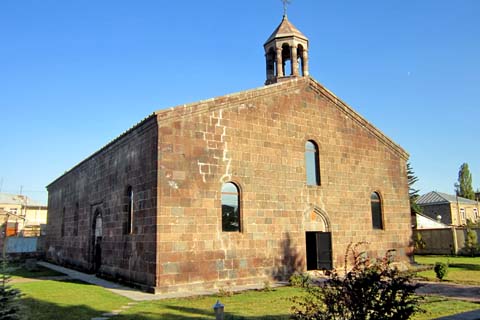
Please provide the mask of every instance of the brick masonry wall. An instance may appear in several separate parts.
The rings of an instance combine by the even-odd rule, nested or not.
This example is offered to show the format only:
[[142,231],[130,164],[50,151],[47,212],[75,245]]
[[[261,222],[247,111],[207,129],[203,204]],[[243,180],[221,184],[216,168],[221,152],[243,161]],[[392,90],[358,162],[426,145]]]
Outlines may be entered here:
[[[94,215],[97,210],[101,211],[103,226],[102,253],[102,264],[99,272],[107,276],[128,282],[137,283],[151,287],[155,287],[156,257],[156,209],[157,195],[156,191],[157,163],[157,125],[154,117],[150,117],[141,124],[108,145],[81,163],[48,186],[49,200],[46,247],[47,257],[51,261],[83,270],[93,270],[93,223]],[[132,234],[124,234],[126,218],[125,194],[128,185],[132,185],[134,192],[134,221]],[[74,214],[77,202],[79,213],[78,236],[74,232]],[[61,235],[63,207],[65,209],[64,236]]]
[[[158,144],[159,148],[158,173],[159,204],[157,226],[158,249],[157,290],[162,292],[258,282],[262,279],[280,278],[295,269],[305,270],[305,231],[312,228],[325,229],[329,227],[332,233],[333,261],[335,267],[341,267],[348,244],[352,242],[367,241],[371,255],[383,255],[387,249],[397,249],[397,259],[407,262],[410,251],[411,232],[408,191],[405,164],[408,155],[325,89],[309,77],[209,100],[157,113],[159,129]],[[221,186],[228,181],[234,181],[241,190],[241,232],[221,232]],[[319,145],[320,157],[321,186],[307,186],[305,177],[304,148],[306,140],[313,140]],[[372,226],[370,196],[374,190],[380,193],[383,205],[384,230],[374,230]],[[317,215],[313,212],[324,212],[329,225],[311,222]]]

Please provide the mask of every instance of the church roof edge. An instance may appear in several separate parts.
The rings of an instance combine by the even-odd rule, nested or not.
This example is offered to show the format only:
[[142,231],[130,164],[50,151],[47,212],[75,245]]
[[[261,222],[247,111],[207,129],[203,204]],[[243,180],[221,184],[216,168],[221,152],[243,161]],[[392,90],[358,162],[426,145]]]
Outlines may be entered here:
[[257,96],[267,95],[284,92],[287,87],[295,88],[302,84],[310,85],[310,87],[326,97],[333,103],[343,112],[354,120],[361,126],[370,132],[399,156],[407,160],[410,156],[403,148],[383,133],[332,92],[326,88],[311,76],[305,76],[269,85],[215,97],[186,104],[178,105],[167,109],[157,110],[109,142],[92,154],[68,170],[56,179],[47,185],[47,189],[53,184],[58,181],[64,176],[90,159],[112,145],[119,140],[144,124],[153,118],[157,118],[157,121],[166,121],[190,116],[208,111],[224,108],[226,104],[230,104],[234,100],[239,103]]

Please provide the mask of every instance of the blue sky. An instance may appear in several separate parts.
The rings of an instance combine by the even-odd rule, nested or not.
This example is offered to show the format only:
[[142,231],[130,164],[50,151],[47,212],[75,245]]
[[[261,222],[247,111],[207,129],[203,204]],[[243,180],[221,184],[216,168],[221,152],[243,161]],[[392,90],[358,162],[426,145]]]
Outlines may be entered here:
[[[22,193],[46,202],[45,186],[86,157],[155,110],[261,86],[265,79],[263,43],[281,21],[283,10],[281,0],[125,1],[1,0],[0,5],[0,111],[3,128],[0,163],[0,187],[3,192]],[[460,165],[465,161],[470,165],[474,188],[480,188],[478,129],[480,122],[480,57],[480,0],[447,1],[443,0],[338,0],[334,1],[293,0],[287,11],[289,18],[310,40],[310,74],[410,153],[412,166],[420,180],[417,186],[423,192],[434,190],[452,193]]]

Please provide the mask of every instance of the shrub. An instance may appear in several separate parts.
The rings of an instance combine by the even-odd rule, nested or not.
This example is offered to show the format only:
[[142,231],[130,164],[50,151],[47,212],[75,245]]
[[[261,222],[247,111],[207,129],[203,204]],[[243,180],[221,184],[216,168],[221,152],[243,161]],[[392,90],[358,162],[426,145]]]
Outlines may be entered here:
[[289,282],[291,286],[295,287],[299,287],[304,288],[309,286],[311,282],[311,279],[309,275],[305,273],[295,273],[289,278]]
[[275,290],[273,289],[269,280],[265,280],[264,282],[264,286],[262,290],[262,291],[266,292],[270,292]]
[[418,251],[426,248],[426,243],[423,239],[422,234],[419,232],[417,232],[414,241],[414,249]]
[[468,254],[472,256],[472,257],[476,255],[479,249],[479,246],[476,231],[471,229],[472,228],[467,228],[467,231],[465,243],[465,249],[467,253]]
[[20,291],[11,287],[8,283],[11,277],[8,273],[8,264],[5,258],[1,261],[0,288],[0,320],[14,320],[19,319],[19,313],[20,309],[19,304],[19,299],[21,295]]
[[448,265],[442,262],[436,262],[434,267],[434,271],[438,279],[441,280],[447,275],[448,271]]
[[415,313],[419,311],[419,303],[422,298],[414,294],[419,285],[411,283],[411,275],[402,273],[396,268],[391,267],[393,252],[389,251],[384,257],[372,263],[368,257],[356,252],[357,245],[347,247],[346,260],[351,249],[353,256],[353,268],[342,277],[335,271],[329,272],[327,281],[319,287],[311,286],[306,287],[307,294],[302,297],[293,297],[293,319],[314,319],[319,320],[334,319],[351,320],[356,319],[369,320],[392,319],[400,320],[408,319]]

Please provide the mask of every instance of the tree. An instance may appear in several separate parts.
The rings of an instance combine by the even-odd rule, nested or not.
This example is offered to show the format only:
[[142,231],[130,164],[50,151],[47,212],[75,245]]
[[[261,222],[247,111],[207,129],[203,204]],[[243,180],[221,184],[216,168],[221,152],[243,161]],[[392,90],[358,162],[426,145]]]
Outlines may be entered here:
[[409,189],[410,205],[412,214],[419,213],[423,211],[422,209],[416,202],[419,196],[419,190],[412,187],[418,181],[418,177],[416,177],[409,161],[407,164],[407,174]]
[[467,228],[467,233],[465,243],[465,248],[468,254],[472,256],[473,258],[479,249],[479,246],[476,231],[469,228]]
[[11,287],[8,283],[11,277],[8,273],[8,265],[6,259],[4,258],[1,263],[0,276],[0,320],[15,320],[20,318],[19,313],[20,310],[19,305],[19,300],[21,296],[20,291],[16,289]]
[[473,200],[475,199],[475,194],[472,185],[472,176],[469,170],[469,167],[467,163],[463,163],[460,167],[458,175],[458,181],[455,185],[455,189],[456,195],[465,198]]

